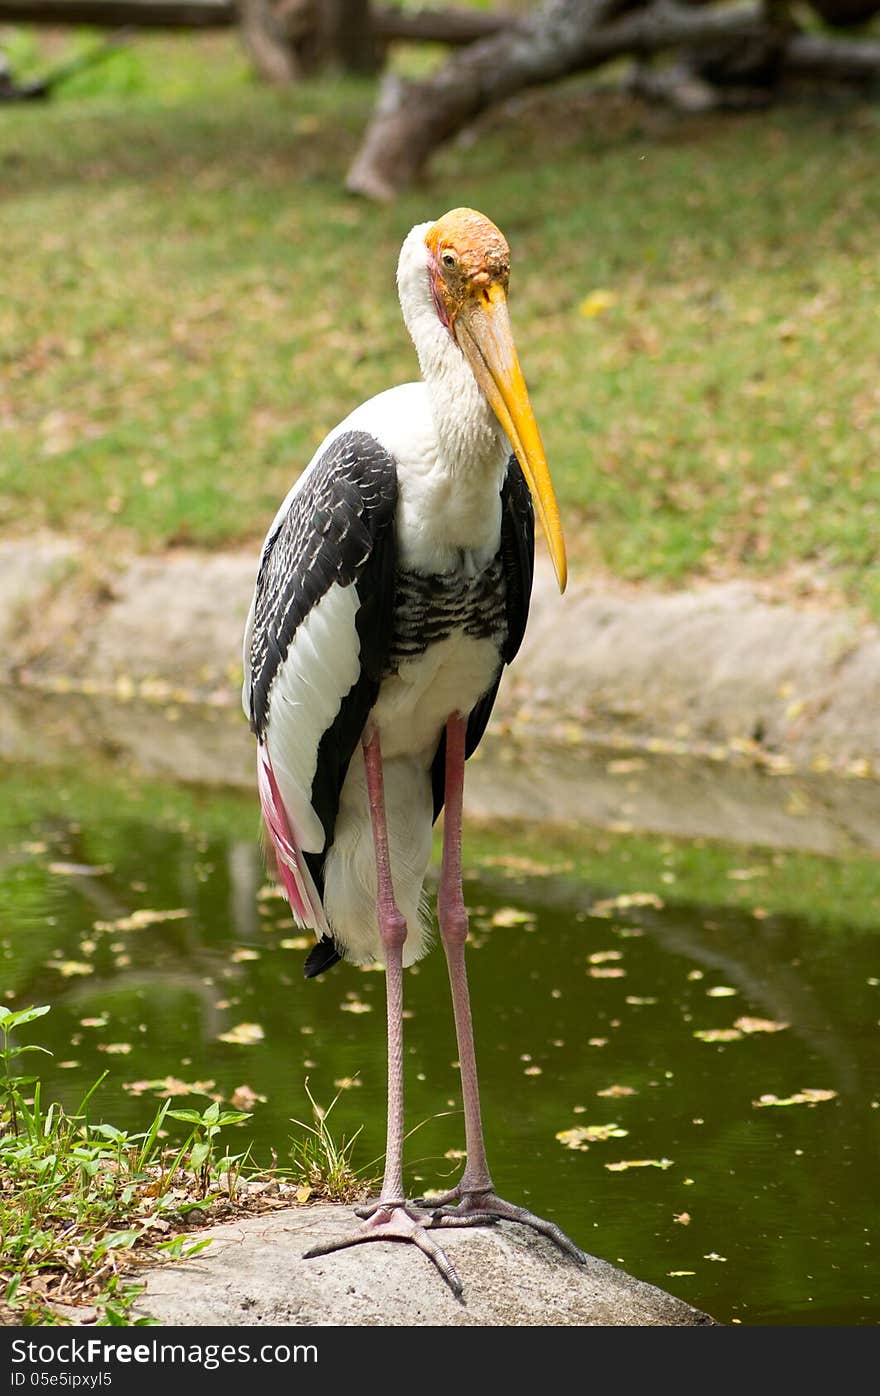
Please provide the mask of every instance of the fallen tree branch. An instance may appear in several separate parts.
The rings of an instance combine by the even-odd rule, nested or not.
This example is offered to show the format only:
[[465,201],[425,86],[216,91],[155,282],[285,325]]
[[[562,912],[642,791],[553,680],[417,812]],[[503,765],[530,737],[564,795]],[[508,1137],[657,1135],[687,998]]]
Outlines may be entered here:
[[[234,0],[0,0],[0,23],[83,25],[114,28],[121,25],[146,29],[179,29],[224,28],[254,21],[254,0],[242,0],[240,7]],[[375,37],[381,41],[422,41],[461,45],[495,34],[514,23],[514,17],[504,13],[435,8],[405,10],[393,5],[373,7],[372,22]],[[286,10],[274,19],[279,34],[290,36],[289,15]],[[257,0],[263,10],[272,10],[267,0]]]
[[880,39],[851,39],[816,33],[801,33],[793,35],[785,46],[783,58],[785,68],[796,74],[825,77],[835,77],[850,81],[872,81],[880,78]]
[[66,25],[89,25],[101,28],[131,27],[152,29],[201,28],[230,27],[239,21],[233,0],[0,0],[0,23],[16,23]]
[[468,44],[500,32],[516,22],[515,15],[497,12],[457,9],[434,9],[430,8],[405,10],[395,6],[373,8],[373,25],[377,36],[382,39],[439,42],[454,45]]
[[745,38],[766,32],[764,10],[757,2],[719,9],[688,7],[669,0],[656,0],[650,7],[620,14],[626,0],[551,0],[509,29],[457,52],[439,71],[424,81],[411,82],[389,73],[383,81],[375,111],[347,180],[348,190],[376,199],[388,199],[420,173],[432,152],[483,111],[527,87],[550,83],[576,71],[588,70],[622,54],[645,55],[668,48],[695,48],[733,37]]

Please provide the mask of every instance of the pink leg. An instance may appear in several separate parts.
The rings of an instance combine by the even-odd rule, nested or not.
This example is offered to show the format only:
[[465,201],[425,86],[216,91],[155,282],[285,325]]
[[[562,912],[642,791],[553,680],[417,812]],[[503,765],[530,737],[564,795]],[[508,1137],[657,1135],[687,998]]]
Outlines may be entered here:
[[462,817],[465,753],[466,720],[454,715],[447,722],[444,832],[441,877],[438,899],[438,916],[450,981],[459,1057],[464,1113],[466,1153],[465,1169],[459,1186],[467,1191],[488,1192],[492,1187],[484,1145],[472,1019],[465,956],[468,922],[462,887]]
[[449,972],[461,1073],[467,1158],[463,1174],[457,1186],[434,1203],[434,1225],[448,1225],[467,1217],[480,1221],[513,1220],[529,1226],[552,1239],[559,1247],[578,1260],[584,1260],[583,1252],[556,1225],[496,1196],[486,1160],[481,1114],[473,1032],[465,959],[468,919],[462,891],[461,836],[465,754],[466,718],[455,714],[447,721],[446,738],[445,805],[443,854],[438,905],[440,929]]
[[388,1064],[388,1105],[386,1159],[381,1193],[376,1202],[355,1212],[363,1221],[362,1226],[349,1236],[309,1250],[307,1259],[371,1240],[395,1239],[413,1242],[432,1260],[457,1297],[462,1293],[461,1281],[451,1262],[426,1229],[430,1214],[406,1203],[403,1183],[402,1164],[404,1129],[402,994],[402,955],[408,927],[394,899],[386,822],[381,750],[377,731],[364,740],[364,757],[377,870],[377,916],[386,965]]

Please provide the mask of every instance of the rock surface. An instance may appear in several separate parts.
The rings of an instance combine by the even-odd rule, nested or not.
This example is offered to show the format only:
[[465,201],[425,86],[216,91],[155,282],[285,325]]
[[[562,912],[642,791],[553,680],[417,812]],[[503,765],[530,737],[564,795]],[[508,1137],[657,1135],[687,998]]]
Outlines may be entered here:
[[[538,731],[570,719],[597,736],[627,737],[635,743],[674,738],[687,746],[745,740],[785,756],[802,769],[816,763],[841,767],[858,760],[880,770],[880,630],[850,609],[776,603],[746,582],[704,585],[671,594],[576,580],[562,599],[543,556],[538,563],[529,628],[519,656],[499,695],[498,716],[525,715]],[[0,637],[6,657],[6,678],[48,684],[62,676],[112,692],[114,688],[181,690],[234,702],[239,673],[242,631],[255,575],[256,553],[204,554],[183,550],[152,557],[96,558],[75,542],[50,536],[0,543]]]
[[147,1287],[135,1310],[164,1324],[232,1327],[268,1324],[303,1326],[710,1326],[716,1321],[687,1304],[593,1256],[582,1267],[558,1252],[548,1240],[513,1224],[443,1232],[442,1242],[464,1283],[464,1300],[456,1300],[430,1262],[413,1245],[397,1242],[370,1243],[311,1260],[302,1259],[308,1247],[350,1232],[354,1218],[348,1207],[323,1205],[287,1209],[222,1225],[198,1236],[214,1238],[209,1250],[191,1260],[146,1272]]
[[[465,798],[467,818],[597,826],[689,837],[711,835],[730,842],[831,853],[880,849],[880,774],[880,631],[850,611],[773,604],[742,582],[668,594],[577,584],[560,600],[550,570],[538,567],[529,629],[520,654],[503,684],[490,728],[470,764]],[[0,758],[58,765],[99,750],[119,757],[144,774],[194,783],[253,786],[254,750],[239,702],[241,635],[253,581],[254,556],[181,552],[160,557],[97,559],[78,542],[50,536],[0,543]]]

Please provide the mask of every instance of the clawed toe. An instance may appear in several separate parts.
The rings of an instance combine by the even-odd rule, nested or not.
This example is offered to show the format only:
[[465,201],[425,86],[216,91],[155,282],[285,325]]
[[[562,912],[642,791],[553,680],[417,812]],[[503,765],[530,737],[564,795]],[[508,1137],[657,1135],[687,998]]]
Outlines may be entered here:
[[404,1204],[378,1202],[368,1207],[357,1209],[356,1215],[366,1218],[358,1228],[347,1236],[315,1246],[303,1254],[306,1259],[327,1255],[352,1246],[380,1240],[399,1240],[413,1243],[431,1260],[458,1299],[464,1290],[456,1269],[444,1251],[428,1233],[429,1217]]
[[588,1257],[555,1223],[539,1217],[525,1208],[510,1203],[490,1191],[472,1192],[462,1190],[453,1192],[452,1196],[458,1200],[453,1204],[442,1202],[434,1207],[431,1216],[430,1227],[436,1227],[494,1224],[501,1220],[508,1220],[527,1226],[545,1236],[567,1254],[580,1263],[585,1263]]

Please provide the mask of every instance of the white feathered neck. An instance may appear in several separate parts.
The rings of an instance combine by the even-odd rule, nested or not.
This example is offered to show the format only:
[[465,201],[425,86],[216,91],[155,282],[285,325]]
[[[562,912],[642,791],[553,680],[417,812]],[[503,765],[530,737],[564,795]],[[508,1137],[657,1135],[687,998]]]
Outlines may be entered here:
[[415,346],[423,378],[428,389],[442,465],[452,475],[478,473],[500,480],[510,451],[506,437],[452,335],[439,319],[430,287],[429,256],[424,237],[433,224],[429,222],[414,227],[404,241],[399,258],[397,277],[399,297],[405,323]]

